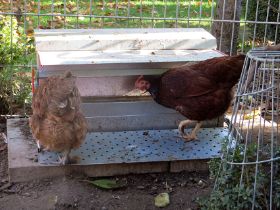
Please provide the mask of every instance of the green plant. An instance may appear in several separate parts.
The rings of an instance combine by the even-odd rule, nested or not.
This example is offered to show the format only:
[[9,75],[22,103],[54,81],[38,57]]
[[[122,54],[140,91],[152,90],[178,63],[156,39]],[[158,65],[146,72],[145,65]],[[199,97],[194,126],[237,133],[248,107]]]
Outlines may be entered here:
[[[199,198],[198,202],[202,210],[220,210],[227,209],[240,210],[251,209],[254,204],[254,209],[269,209],[269,208],[271,173],[271,167],[269,163],[258,164],[258,171],[256,176],[256,166],[255,164],[240,166],[242,165],[230,165],[226,160],[216,159],[212,159],[209,164],[210,173],[212,177],[216,177],[216,184],[215,188],[209,197],[205,198]],[[255,161],[257,153],[257,145],[254,142],[245,149],[245,145],[239,145],[233,150],[229,151],[229,156],[226,158],[235,162],[242,162],[245,152],[247,161]],[[280,179],[279,168],[280,166],[279,161],[275,161],[274,166],[272,195],[273,209],[280,209]],[[262,159],[269,159],[270,153],[259,151],[259,157]],[[255,190],[254,189],[255,177],[257,180]],[[255,191],[255,200],[253,200],[254,192]],[[225,145],[224,147],[224,155],[225,153]]]
[[[29,73],[21,72],[17,71],[15,67],[5,67],[1,70],[0,75],[0,97],[2,100],[2,104],[7,107],[4,108],[6,108],[5,112],[12,112],[12,108],[23,107],[25,103],[26,104],[30,104],[31,100],[31,82],[30,78]],[[12,71],[11,68],[15,68]]]
[[[256,20],[256,16],[257,2],[259,2],[257,16],[257,21],[262,21],[266,22],[268,2],[267,0],[261,0],[257,1],[253,0],[249,0],[248,5],[248,15],[247,19],[251,21],[255,21]],[[250,29],[251,36],[253,36],[255,25],[256,27],[256,39],[262,41],[265,36],[265,29],[267,26],[266,35],[266,40],[270,40],[273,41],[275,40],[276,30],[277,25],[275,24],[248,24],[248,25]],[[277,22],[277,18],[279,5],[279,0],[270,0],[269,11],[268,19],[267,21],[270,22]],[[276,40],[279,44],[280,40],[280,36],[278,35]],[[280,28],[278,28],[278,34],[279,32]]]
[[33,44],[33,40],[25,35],[23,28],[18,26],[16,19],[16,18],[9,16],[4,16],[0,15],[0,62],[1,66],[5,65],[20,64],[27,64],[31,57],[30,55],[34,50]]
[[14,111],[10,110],[14,107],[21,107],[28,101],[30,101],[31,86],[30,71],[31,68],[27,66],[31,61],[34,56],[34,51],[33,40],[25,35],[23,28],[18,26],[17,22],[15,18],[10,16],[4,16],[0,15],[0,85],[0,110],[1,114],[11,113]]

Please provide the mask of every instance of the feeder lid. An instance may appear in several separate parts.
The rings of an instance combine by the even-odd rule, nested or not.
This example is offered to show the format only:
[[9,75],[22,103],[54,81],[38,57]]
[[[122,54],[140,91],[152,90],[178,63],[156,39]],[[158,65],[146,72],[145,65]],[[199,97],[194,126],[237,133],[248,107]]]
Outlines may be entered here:
[[140,28],[131,28],[129,29],[64,29],[42,30],[35,30],[35,42],[37,51],[63,51],[67,50],[74,51],[86,50],[90,51],[92,50],[96,51],[107,50],[187,50],[192,49],[203,50],[216,49],[216,38],[213,36],[203,28],[153,28],[144,29]]

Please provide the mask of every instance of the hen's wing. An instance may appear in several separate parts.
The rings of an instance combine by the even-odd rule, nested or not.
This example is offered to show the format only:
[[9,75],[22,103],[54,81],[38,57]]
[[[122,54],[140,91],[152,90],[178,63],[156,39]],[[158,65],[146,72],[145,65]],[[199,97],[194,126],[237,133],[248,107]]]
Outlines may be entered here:
[[46,93],[47,83],[46,81],[42,81],[40,84],[40,85],[35,91],[32,98],[32,111],[33,113],[31,117],[30,115],[29,121],[29,125],[35,138],[38,140],[40,137],[39,138],[40,132],[40,125],[42,120],[45,116],[48,108]]
[[225,56],[227,57],[222,57],[210,59],[190,66],[184,66],[167,71],[162,77],[160,87],[162,93],[167,95],[175,99],[182,98],[198,97],[215,91],[221,88],[231,88],[237,81],[240,76],[245,56],[233,56],[235,57]]
[[75,79],[70,73],[63,77],[50,77],[44,80],[40,81],[40,86],[36,90],[33,96],[32,103],[33,115],[37,115],[41,118],[49,116],[63,117],[64,119],[69,121],[73,120],[74,115],[76,111],[80,109],[80,102],[81,104],[80,94],[77,87],[75,85]]
[[33,115],[37,115],[42,118],[47,110],[48,105],[47,103],[46,90],[48,85],[46,81],[42,81],[41,83],[40,81],[40,85],[35,91],[32,98],[32,105]]
[[78,148],[84,140],[85,139],[88,127],[86,119],[81,112],[77,112],[75,116],[74,123],[73,128],[74,126],[74,131],[76,139],[76,140],[73,145],[72,148]]
[[74,110],[79,110],[81,101],[80,100],[80,95],[78,90],[76,86],[75,85],[75,78],[70,75],[71,76],[66,76],[63,78],[52,77],[47,79],[47,84],[46,95],[48,107],[48,112],[49,112],[57,116],[62,116],[69,112],[73,111]]
[[204,76],[199,74],[191,69],[186,69],[184,70],[173,70],[169,72],[162,77],[160,89],[162,93],[167,94],[171,97],[174,98],[179,98],[183,97],[185,98],[199,96],[203,95],[215,90],[215,82]]
[[80,95],[78,90],[75,84],[75,78],[70,74],[72,73],[68,73],[63,77],[51,77],[44,80],[40,81],[40,86],[36,89],[32,99],[32,106],[33,114],[29,120],[29,124],[33,133],[35,138],[40,139],[40,131],[43,121],[47,118],[57,121],[61,118],[70,122],[74,119],[76,113],[79,109],[80,103]]

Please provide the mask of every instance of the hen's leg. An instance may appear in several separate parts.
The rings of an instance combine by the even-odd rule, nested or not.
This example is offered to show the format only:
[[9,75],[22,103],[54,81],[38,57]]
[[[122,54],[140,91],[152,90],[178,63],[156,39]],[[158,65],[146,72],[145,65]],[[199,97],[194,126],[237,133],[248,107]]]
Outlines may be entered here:
[[49,148],[48,147],[44,147],[44,146],[40,144],[39,140],[36,140],[37,145],[37,149],[38,153],[44,152],[45,151],[49,151]]
[[38,153],[42,152],[42,146],[40,144],[39,140],[36,140]]
[[199,130],[202,124],[203,123],[198,121],[196,124],[195,128],[192,130],[191,135],[190,135],[192,139],[190,140],[194,139],[197,139],[197,135],[196,135],[198,130]]
[[71,160],[69,155],[71,150],[70,149],[68,150],[63,151],[63,153],[62,157],[61,157],[59,162],[60,162],[61,165],[66,165],[71,163]]
[[186,127],[188,125],[193,122],[195,121],[189,120],[183,120],[185,121],[181,121],[178,127],[179,131],[182,136],[186,141],[190,141],[196,139],[197,139],[197,138],[196,134],[199,129],[200,128],[202,124],[201,122],[197,122],[196,126],[195,127],[192,131],[191,134],[185,134],[184,130]]
[[188,124],[192,123],[192,121],[190,120],[184,120],[180,122],[178,128],[179,131],[182,136],[185,136],[186,135],[184,131],[184,130]]

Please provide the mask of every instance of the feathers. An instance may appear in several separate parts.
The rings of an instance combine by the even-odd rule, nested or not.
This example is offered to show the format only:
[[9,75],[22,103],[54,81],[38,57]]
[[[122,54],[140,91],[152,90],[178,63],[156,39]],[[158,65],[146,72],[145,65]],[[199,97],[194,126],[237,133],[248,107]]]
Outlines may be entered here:
[[46,148],[50,150],[60,152],[79,147],[85,138],[87,130],[87,122],[80,110],[81,99],[78,89],[75,85],[75,79],[69,71],[62,77],[53,76],[41,81],[33,96],[32,103],[33,114],[30,118],[29,123],[34,137]]
[[[159,80],[156,81],[146,76],[142,77],[151,83],[148,91],[155,95],[154,100],[158,103],[162,105],[176,110],[191,120],[201,121],[215,118],[224,113],[229,106],[232,99],[232,87],[237,83],[242,71],[245,55],[240,55],[236,56],[228,56],[210,59],[191,65],[186,65],[168,70],[168,71],[161,75]],[[151,88],[155,86],[157,89],[156,95]]]

